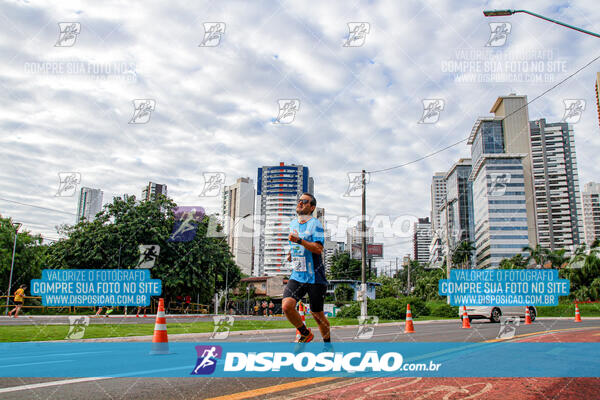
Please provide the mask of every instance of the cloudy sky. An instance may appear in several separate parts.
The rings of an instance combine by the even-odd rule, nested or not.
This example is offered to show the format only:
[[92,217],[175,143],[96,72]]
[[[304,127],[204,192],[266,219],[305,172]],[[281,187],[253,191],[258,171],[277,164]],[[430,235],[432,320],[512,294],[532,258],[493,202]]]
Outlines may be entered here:
[[[224,172],[227,185],[244,175],[256,181],[257,167],[282,162],[307,165],[315,181],[315,194],[328,215],[340,220],[356,218],[360,211],[360,198],[343,196],[348,188],[348,173],[363,170],[373,171],[410,162],[467,137],[477,117],[487,115],[497,96],[518,93],[533,99],[599,55],[600,40],[523,14],[485,19],[482,9],[523,7],[518,1],[467,2],[399,1],[339,2],[174,2],[72,2],[60,4],[6,1],[0,7],[1,104],[0,121],[0,214],[24,223],[26,229],[50,238],[58,237],[54,226],[75,221],[77,196],[61,189],[59,173],[76,172],[82,177],[79,185],[103,189],[105,202],[124,192],[138,196],[149,180],[168,185],[169,195],[180,205],[202,205],[210,212],[218,211],[219,197],[200,197],[206,172]],[[470,148],[464,143],[421,161],[372,176],[368,188],[368,215],[389,218],[391,224],[429,215],[431,175],[446,170],[460,157],[470,156]],[[597,158],[600,140],[594,85],[599,60],[530,105],[530,119],[545,118],[551,123],[562,120],[565,112],[564,99],[584,99],[587,106],[574,124],[580,181],[600,180]],[[528,9],[596,32],[600,31],[600,11],[593,0],[548,5],[544,0],[527,2]],[[411,251],[410,237],[384,237],[386,261]],[[279,100],[299,99],[299,109],[290,123],[273,124],[279,113]],[[424,101],[437,99],[443,110],[422,122]],[[150,116],[134,115],[134,100],[150,100]],[[505,37],[490,38],[490,23],[504,23]],[[225,30],[219,38],[205,40],[205,28]],[[334,234],[344,228],[331,225]],[[357,26],[357,37],[348,33]]]

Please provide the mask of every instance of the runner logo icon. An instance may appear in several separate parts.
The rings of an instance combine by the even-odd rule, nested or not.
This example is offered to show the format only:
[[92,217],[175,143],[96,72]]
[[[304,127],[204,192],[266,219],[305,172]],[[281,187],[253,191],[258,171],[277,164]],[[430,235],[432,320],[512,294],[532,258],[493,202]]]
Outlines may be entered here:
[[217,359],[220,359],[222,355],[222,346],[214,346],[200,345],[195,347],[198,355],[197,363],[194,369],[191,373],[191,375],[208,375],[214,373],[215,369],[216,369]]

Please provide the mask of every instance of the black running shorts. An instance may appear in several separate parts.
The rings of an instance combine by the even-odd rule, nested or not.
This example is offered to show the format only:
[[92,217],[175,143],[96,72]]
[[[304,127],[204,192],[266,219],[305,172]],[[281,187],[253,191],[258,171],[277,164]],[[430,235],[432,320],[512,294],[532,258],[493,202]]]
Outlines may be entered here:
[[303,283],[290,279],[287,284],[284,290],[283,297],[284,298],[290,297],[294,299],[299,302],[307,293],[309,297],[310,312],[319,312],[323,311],[324,300],[327,289],[327,285],[323,284]]

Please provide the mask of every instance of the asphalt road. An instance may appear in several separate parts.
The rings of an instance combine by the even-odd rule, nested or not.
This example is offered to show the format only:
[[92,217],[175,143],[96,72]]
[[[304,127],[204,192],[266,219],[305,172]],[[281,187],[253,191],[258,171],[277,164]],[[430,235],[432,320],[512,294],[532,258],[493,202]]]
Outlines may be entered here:
[[[251,398],[253,394],[263,399],[314,398],[330,398],[334,392],[338,398],[358,398],[358,394],[346,389],[355,386],[362,391],[369,390],[369,378],[316,378],[312,380],[283,378],[83,378],[79,380],[44,378],[0,378],[0,399],[121,399],[206,399],[220,396],[224,399]],[[500,325],[481,321],[473,321],[471,329],[462,329],[458,320],[446,321],[424,321],[415,323],[415,333],[403,334],[403,324],[389,324],[377,326],[372,337],[367,341],[398,342],[479,342],[495,339],[499,332]],[[531,384],[531,378],[511,379],[481,379],[471,382],[475,378],[462,378],[466,383],[462,386],[456,383],[457,379],[439,378],[405,378],[413,381],[399,381],[394,378],[379,378],[377,385],[389,385],[397,394],[399,386],[420,383],[421,391],[424,381],[435,391],[422,398],[432,399],[443,398],[444,390],[456,390],[460,393],[475,393],[475,387],[480,398],[503,398],[491,396],[492,391],[500,389],[489,382],[500,382],[514,393],[518,384]],[[600,319],[586,319],[581,323],[576,324],[570,319],[548,319],[537,319],[532,325],[522,325],[517,328],[517,336],[531,338],[534,332],[552,331],[544,337],[552,338],[574,329],[589,334],[592,341],[600,341]],[[232,332],[225,341],[246,342],[270,341],[277,342],[293,341],[294,330],[283,332],[264,332],[249,334]],[[337,327],[331,331],[333,341],[355,341],[357,327]],[[178,338],[171,341],[206,341],[206,335],[197,334]],[[600,379],[584,380],[577,378],[587,389],[600,387]],[[561,396],[549,397],[554,399],[587,398],[578,391],[579,397],[563,397],[571,391],[560,391]],[[542,383],[554,390],[556,381],[542,381]],[[366,395],[360,398],[397,398],[393,397],[376,397],[377,391],[372,396]],[[315,394],[326,389],[332,394]],[[321,341],[319,334],[315,331],[315,341]],[[408,394],[402,398],[418,398]],[[241,392],[247,393],[236,398],[236,394]],[[499,391],[505,398],[507,392]],[[592,396],[599,392],[590,390]],[[511,398],[524,398],[516,395]],[[393,382],[405,382],[400,385]]]

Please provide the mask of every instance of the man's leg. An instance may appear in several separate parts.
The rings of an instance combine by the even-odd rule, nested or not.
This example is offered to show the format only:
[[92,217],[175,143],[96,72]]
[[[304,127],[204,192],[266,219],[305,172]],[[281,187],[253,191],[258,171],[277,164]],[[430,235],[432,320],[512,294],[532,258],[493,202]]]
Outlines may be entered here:
[[304,325],[300,315],[296,309],[296,305],[297,303],[295,299],[291,297],[287,297],[282,300],[282,308],[285,315],[288,320],[293,326],[297,328]]
[[324,312],[324,302],[327,286],[323,284],[313,284],[310,288],[309,293],[310,309],[313,316],[318,325],[320,331],[323,338],[324,342],[330,342],[330,324]]
[[313,317],[317,323],[321,334],[325,342],[330,341],[330,324],[326,316],[325,315],[324,311],[316,312],[311,311],[311,313]]
[[306,293],[308,286],[294,280],[289,280],[284,290],[282,305],[282,310],[291,324],[299,331],[301,336],[300,341],[304,342],[308,337],[308,341],[312,340],[312,335],[310,331],[303,322],[301,317],[296,308],[297,300],[303,297]]

